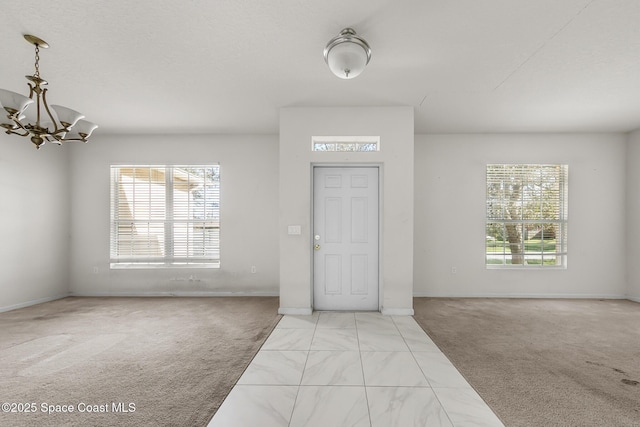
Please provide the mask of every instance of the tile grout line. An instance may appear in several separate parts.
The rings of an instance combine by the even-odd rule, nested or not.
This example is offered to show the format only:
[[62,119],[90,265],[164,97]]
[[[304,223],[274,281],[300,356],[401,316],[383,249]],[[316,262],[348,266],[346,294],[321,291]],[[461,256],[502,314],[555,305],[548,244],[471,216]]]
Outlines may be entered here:
[[365,393],[365,397],[367,408],[367,412],[369,420],[369,425],[372,426],[372,421],[370,408],[369,399],[367,388],[363,362],[362,355],[362,351],[360,345],[360,339],[357,318],[356,313],[353,313],[356,333],[356,337],[358,345],[358,352],[361,368],[363,379],[363,388]]
[[[309,344],[309,348],[307,351],[307,355],[302,369],[302,373],[297,387],[296,396],[294,400],[289,418],[287,425],[291,427],[291,423],[298,399],[301,387],[302,387],[302,382],[308,361],[313,341],[316,333],[320,315],[318,312],[318,317],[315,323],[311,340]],[[313,311],[312,314],[313,317]]]
[[[414,360],[419,368],[431,390],[442,410],[446,414],[447,418],[453,427],[455,427],[455,424],[451,418],[451,417],[439,398],[438,394],[435,392],[434,388],[429,380],[422,367],[418,362],[414,353],[414,352],[407,342],[402,332],[398,326],[393,316],[392,319],[409,350]],[[410,316],[413,321],[419,326],[413,317],[414,316]]]
[[[504,427],[504,424],[500,418],[493,409],[480,394],[476,389],[469,381],[451,361],[447,355],[443,352],[437,344],[436,346],[439,350],[441,354],[445,357],[448,363],[460,374],[467,384],[469,388],[473,390],[478,396],[483,403],[498,419]],[[452,423],[455,427],[455,425],[448,412],[442,404],[438,395],[435,391],[437,389],[454,389],[457,387],[433,387],[427,377],[427,381],[430,385],[438,401]],[[415,319],[414,316],[411,316],[412,319],[416,324],[427,336],[433,343],[433,340],[430,336]],[[418,365],[425,376],[426,379],[426,375],[422,369],[418,363]]]
[[220,410],[225,402],[231,394],[231,392],[239,386],[241,386],[244,384],[239,384],[239,382],[256,358],[261,351],[267,351],[262,349],[271,335],[277,328],[280,323],[284,317],[284,315],[279,319],[271,330],[269,334],[253,356],[243,371],[233,385],[229,391],[216,410],[216,412],[209,421],[209,424],[212,423],[216,415]]
[[433,390],[433,387],[419,363],[411,347],[408,343],[404,335],[392,315],[392,320],[398,331],[409,351],[410,352],[413,359],[420,370],[425,380],[431,389]]
[[[433,386],[427,377],[423,369],[418,362],[412,349],[409,346],[409,349],[413,357],[430,387],[438,403],[446,415],[449,421],[453,427],[457,426],[456,425],[451,417],[449,413],[444,406],[441,401]],[[413,317],[411,315],[412,320],[419,326]],[[402,331],[401,334],[402,336]],[[403,338],[404,340],[404,335]]]

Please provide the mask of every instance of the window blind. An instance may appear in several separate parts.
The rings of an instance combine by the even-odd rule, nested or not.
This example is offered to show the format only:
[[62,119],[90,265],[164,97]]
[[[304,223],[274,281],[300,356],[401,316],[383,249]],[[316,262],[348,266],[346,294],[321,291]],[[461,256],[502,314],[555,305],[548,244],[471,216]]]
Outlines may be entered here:
[[506,164],[489,164],[486,170],[487,195],[486,200],[486,266],[506,266],[535,267],[566,266],[568,236],[567,231],[568,209],[568,165]]
[[219,165],[193,166],[135,166],[111,166],[111,242],[110,251],[112,265],[136,264],[177,266],[197,264],[215,266],[220,263],[220,184]]

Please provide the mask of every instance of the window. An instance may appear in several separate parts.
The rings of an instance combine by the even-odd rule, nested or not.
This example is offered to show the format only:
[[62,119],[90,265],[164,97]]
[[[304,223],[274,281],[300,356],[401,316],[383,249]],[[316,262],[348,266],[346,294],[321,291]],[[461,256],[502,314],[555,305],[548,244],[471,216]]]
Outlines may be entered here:
[[489,164],[486,169],[486,262],[487,268],[500,267],[534,268],[551,267],[566,267],[567,257],[567,213],[568,191],[568,165]]
[[163,266],[172,267],[187,266],[220,267],[220,178],[218,165],[201,166],[111,166],[111,225],[110,254],[112,267],[144,267]]
[[312,151],[335,152],[365,152],[380,151],[380,136],[314,136],[312,139]]

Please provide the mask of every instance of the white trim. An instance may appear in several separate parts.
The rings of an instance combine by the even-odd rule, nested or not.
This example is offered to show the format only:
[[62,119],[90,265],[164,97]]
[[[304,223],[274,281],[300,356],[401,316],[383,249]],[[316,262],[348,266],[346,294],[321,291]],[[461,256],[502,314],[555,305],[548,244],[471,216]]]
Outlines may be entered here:
[[[110,269],[163,268],[219,268],[220,258],[220,164],[216,163],[207,165],[111,165],[110,214]],[[210,201],[196,209],[203,218],[197,219],[192,216],[191,190],[200,186],[207,195],[205,199]],[[176,225],[203,231],[200,239],[196,239],[189,233],[173,233]],[[183,245],[195,248],[181,254],[179,249]],[[152,240],[154,248],[148,252],[144,249]],[[138,226],[147,227],[146,231],[134,232]],[[187,168],[199,170],[203,174],[190,172]],[[178,212],[184,213],[185,218],[178,218]],[[188,183],[186,188],[180,188],[181,183]],[[173,179],[177,175],[181,175],[181,181]],[[200,249],[196,245],[197,240],[203,245]],[[142,209],[140,215],[133,212]],[[186,207],[187,212],[181,212]],[[198,255],[194,252],[204,252]]]
[[314,312],[313,311],[311,307],[305,308],[282,307],[281,307],[278,310],[278,314],[285,315],[310,315]]
[[414,293],[413,297],[446,298],[504,298],[521,299],[525,298],[532,299],[611,299],[615,300],[626,299],[630,297],[623,295],[599,294],[488,294],[436,294]]
[[[485,239],[485,265],[487,270],[514,269],[534,270],[539,269],[567,269],[568,215],[568,164],[539,164],[515,163],[513,164],[487,164],[485,169],[486,195],[487,206],[486,213],[486,225],[491,224],[502,227],[502,233],[507,233],[506,228],[508,224],[517,225],[522,227],[519,238],[522,245],[526,249],[525,238],[526,240],[525,226],[536,224],[539,228],[535,233],[540,233],[544,228],[544,224],[553,224],[556,228],[556,241],[553,252],[545,252],[543,248],[538,252],[527,252],[523,249],[524,262],[515,265],[507,264],[507,260],[513,255],[505,252],[506,240],[498,247],[503,249],[497,252],[489,251],[488,242],[497,241],[493,237],[489,240]],[[558,218],[526,219],[523,213],[520,218],[513,219],[506,213],[509,209],[500,202],[494,207],[490,200],[495,196],[491,190],[496,185],[503,190],[506,180],[514,177],[524,180],[527,174],[534,169],[537,173],[547,169],[550,173],[549,177],[544,177],[541,173],[536,181],[542,189],[542,183],[557,183],[558,187],[554,193],[555,197],[548,200],[557,211]],[[525,186],[521,186],[521,192],[517,202],[519,208],[525,211],[525,203],[543,198],[546,190],[534,190],[532,195],[525,195]],[[501,194],[502,190],[498,190],[501,199],[514,196],[507,194]],[[555,264],[545,264],[545,256],[552,260]],[[526,263],[528,259],[537,262],[530,264]],[[486,238],[491,233],[486,229]],[[496,265],[491,261],[499,261]]]
[[9,306],[0,307],[0,313],[10,311],[27,307],[52,301],[68,297],[71,293],[65,293],[54,296],[42,298],[21,303]]
[[[313,241],[315,227],[314,223],[315,213],[315,208],[314,204],[315,198],[315,168],[378,168],[378,179],[377,183],[378,189],[378,310],[382,313],[383,289],[383,276],[382,272],[383,264],[383,213],[384,209],[383,190],[383,181],[384,163],[380,162],[349,162],[345,163],[319,162],[310,162],[310,177],[310,233],[309,238]],[[315,279],[314,268],[315,264],[314,251],[310,248],[310,292],[312,308],[314,303],[313,299],[315,290]]]
[[244,297],[248,296],[267,297],[275,297],[279,296],[278,292],[222,292],[218,291],[214,292],[200,292],[178,291],[168,291],[166,292],[71,292],[68,296],[87,297]]
[[415,311],[411,308],[393,308],[391,309],[383,308],[381,312],[383,315],[396,316],[413,316]]
[[634,302],[640,303],[640,297],[636,297],[628,296],[625,298],[627,299]]

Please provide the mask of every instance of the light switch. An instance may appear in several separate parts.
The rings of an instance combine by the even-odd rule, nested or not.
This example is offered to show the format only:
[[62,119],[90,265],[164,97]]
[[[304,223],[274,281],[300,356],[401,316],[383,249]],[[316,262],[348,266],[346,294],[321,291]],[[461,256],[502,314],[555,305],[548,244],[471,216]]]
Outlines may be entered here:
[[288,234],[291,235],[301,235],[301,226],[299,225],[289,225],[288,228]]

